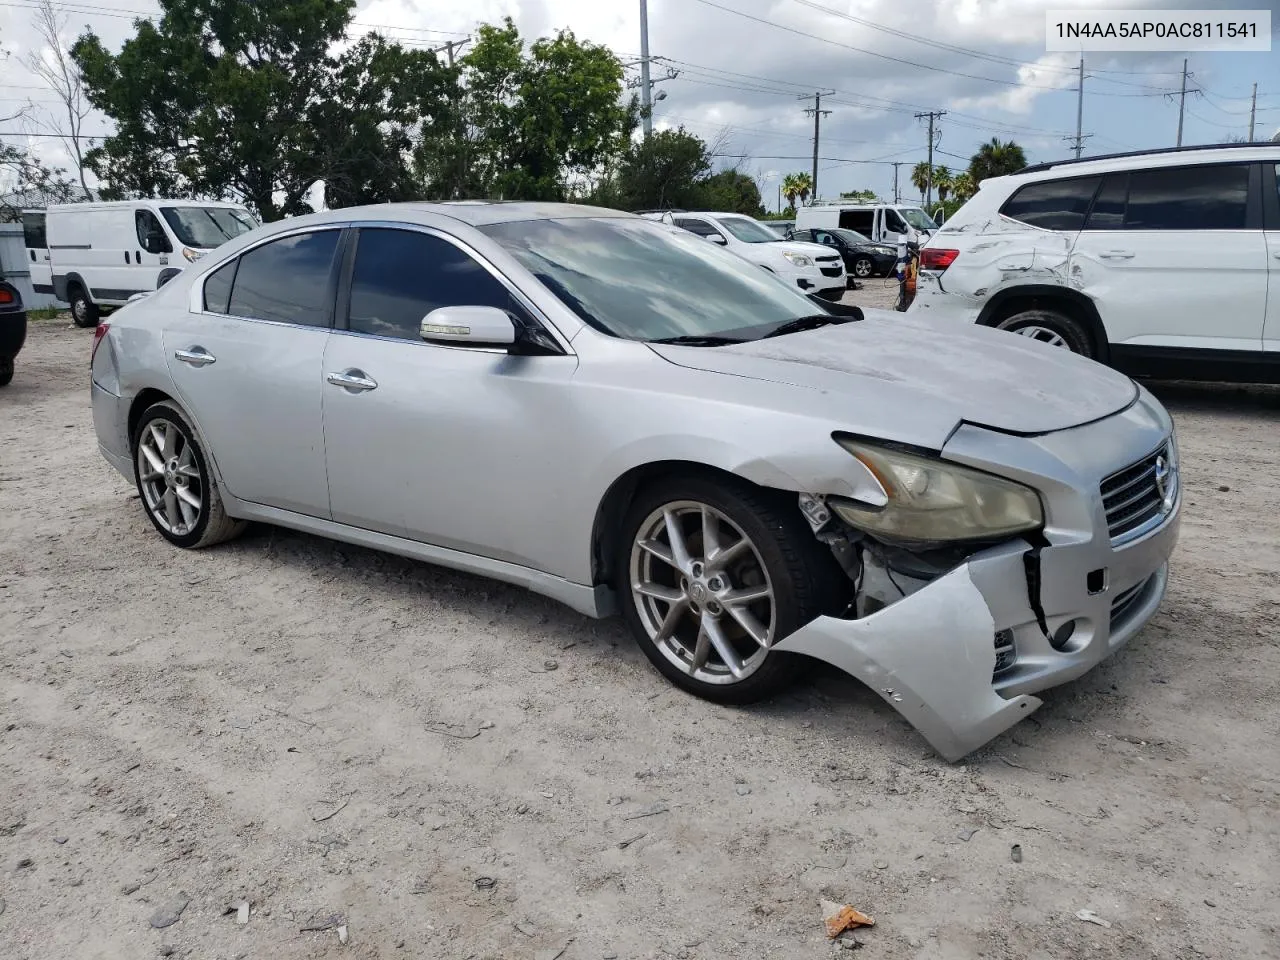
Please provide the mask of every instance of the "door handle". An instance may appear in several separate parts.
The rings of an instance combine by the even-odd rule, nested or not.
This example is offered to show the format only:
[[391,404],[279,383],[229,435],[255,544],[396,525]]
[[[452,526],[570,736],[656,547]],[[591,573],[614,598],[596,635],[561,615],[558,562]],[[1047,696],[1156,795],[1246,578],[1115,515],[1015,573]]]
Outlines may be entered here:
[[195,367],[199,368],[216,362],[216,358],[201,347],[195,346],[188,350],[176,350],[174,355],[176,359]]
[[1110,250],[1101,253],[1100,257],[1104,259],[1132,259],[1135,255],[1132,251],[1120,250]]
[[361,370],[350,369],[339,373],[329,373],[326,378],[329,384],[342,387],[352,392],[360,392],[374,390],[378,385],[376,381],[366,376]]

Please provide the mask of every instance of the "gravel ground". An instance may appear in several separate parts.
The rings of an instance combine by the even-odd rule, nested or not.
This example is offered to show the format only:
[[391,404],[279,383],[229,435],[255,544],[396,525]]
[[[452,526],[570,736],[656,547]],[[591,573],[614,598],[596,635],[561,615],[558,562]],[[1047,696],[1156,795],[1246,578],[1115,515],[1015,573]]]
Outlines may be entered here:
[[[34,324],[14,382],[0,394],[0,952],[9,958],[499,958],[830,957],[818,900],[848,902],[878,920],[860,935],[868,958],[1272,958],[1280,956],[1277,654],[1280,390],[1166,385],[1158,389],[1180,423],[1187,504],[1172,586],[1164,610],[1130,647],[1078,682],[1048,693],[1042,710],[960,765],[944,765],[879,697],[826,670],[777,701],[745,710],[716,707],[676,692],[650,668],[617,621],[594,622],[518,589],[283,530],[258,527],[237,542],[200,553],[174,550],[152,531],[130,486],[97,455],[87,401],[88,332],[57,320]],[[850,299],[893,297],[879,281]],[[247,925],[225,909],[249,901]],[[1109,927],[1075,918],[1092,909]]]

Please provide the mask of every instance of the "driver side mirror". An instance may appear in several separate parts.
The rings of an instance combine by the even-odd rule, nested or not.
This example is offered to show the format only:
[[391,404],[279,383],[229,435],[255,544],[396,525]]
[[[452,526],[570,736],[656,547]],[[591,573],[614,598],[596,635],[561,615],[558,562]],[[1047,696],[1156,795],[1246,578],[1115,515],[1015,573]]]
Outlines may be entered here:
[[153,231],[146,234],[144,245],[146,252],[153,254],[160,254],[170,252],[166,237],[161,233]]
[[486,306],[449,306],[434,309],[421,320],[420,337],[427,342],[473,346],[510,346],[516,342],[516,328],[511,316],[501,308]]
[[706,239],[711,242],[723,246],[727,246],[727,242],[726,238],[718,234],[707,235]]

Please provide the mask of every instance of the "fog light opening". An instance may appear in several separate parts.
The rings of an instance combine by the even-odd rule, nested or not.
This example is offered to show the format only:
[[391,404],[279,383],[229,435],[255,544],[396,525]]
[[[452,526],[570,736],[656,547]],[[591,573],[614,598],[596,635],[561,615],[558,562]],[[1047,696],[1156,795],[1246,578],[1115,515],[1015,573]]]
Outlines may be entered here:
[[1076,620],[1069,620],[1058,627],[1053,633],[1050,639],[1050,644],[1054,650],[1060,652],[1065,650],[1070,642],[1076,630]]

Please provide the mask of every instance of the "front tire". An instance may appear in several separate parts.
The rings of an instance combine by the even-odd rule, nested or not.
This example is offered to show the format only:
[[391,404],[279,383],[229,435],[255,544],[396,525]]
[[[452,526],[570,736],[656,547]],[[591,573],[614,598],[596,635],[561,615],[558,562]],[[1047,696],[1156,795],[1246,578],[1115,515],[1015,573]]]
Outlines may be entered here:
[[1064,347],[1075,353],[1091,358],[1096,358],[1096,351],[1090,334],[1080,322],[1071,317],[1057,311],[1037,308],[1023,311],[1007,317],[998,324],[998,328],[1022,335],[1053,346]]
[[638,493],[626,516],[616,561],[618,593],[624,618],[645,655],[668,680],[688,692],[719,703],[746,704],[770,696],[793,680],[800,659],[771,649],[779,641],[821,614],[836,611],[844,578],[830,553],[817,542],[792,499],[735,480],[694,477],[662,481]]
[[866,279],[871,277],[874,272],[874,264],[870,257],[858,257],[853,264],[853,273],[856,278],[861,279]]
[[14,358],[10,357],[0,357],[0,387],[6,386],[11,382],[14,375]]
[[202,548],[233,538],[243,531],[247,524],[227,516],[216,483],[193,430],[181,411],[170,402],[158,402],[144,412],[133,441],[133,456],[136,483],[145,512],[161,535],[177,546],[190,549]]
[[77,284],[72,287],[69,292],[69,302],[74,323],[78,327],[84,328],[97,326],[100,316],[98,307],[89,298],[83,287]]

